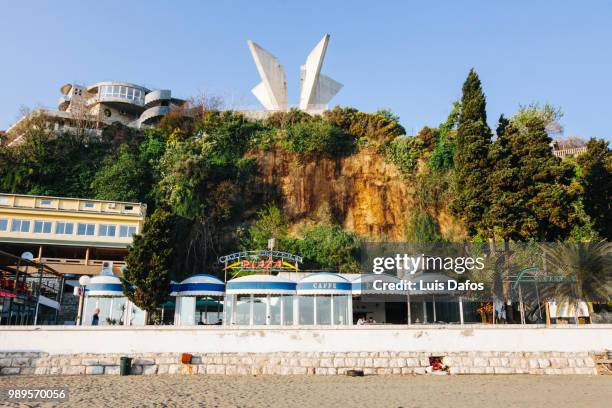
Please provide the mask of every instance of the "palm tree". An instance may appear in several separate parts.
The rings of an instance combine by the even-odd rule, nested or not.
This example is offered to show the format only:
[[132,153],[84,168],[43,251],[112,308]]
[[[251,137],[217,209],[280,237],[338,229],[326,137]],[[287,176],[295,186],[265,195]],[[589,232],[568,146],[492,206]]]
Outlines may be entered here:
[[612,243],[601,240],[600,242],[565,243],[545,244],[541,246],[547,265],[547,269],[553,274],[563,278],[563,283],[553,286],[552,295],[559,300],[580,300],[600,302],[610,301],[612,289]]

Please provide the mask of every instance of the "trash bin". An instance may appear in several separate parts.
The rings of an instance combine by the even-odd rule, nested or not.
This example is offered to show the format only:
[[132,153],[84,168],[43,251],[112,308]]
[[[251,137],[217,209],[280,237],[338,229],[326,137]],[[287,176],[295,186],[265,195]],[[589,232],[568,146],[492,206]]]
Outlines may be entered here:
[[131,363],[132,359],[129,357],[120,357],[120,375],[123,376],[130,375],[131,373]]

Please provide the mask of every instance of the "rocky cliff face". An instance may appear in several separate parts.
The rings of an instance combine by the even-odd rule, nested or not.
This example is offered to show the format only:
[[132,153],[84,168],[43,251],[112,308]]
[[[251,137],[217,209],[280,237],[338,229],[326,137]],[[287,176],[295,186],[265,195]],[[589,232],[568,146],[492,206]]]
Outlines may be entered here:
[[[263,194],[262,202],[276,199],[282,206],[284,212],[293,224],[300,225],[309,221],[316,221],[329,214],[343,225],[348,230],[353,231],[368,240],[377,241],[381,240],[402,241],[409,216],[414,207],[413,186],[402,178],[399,170],[373,149],[364,149],[355,154],[344,158],[334,159],[295,154],[280,150],[259,151],[252,153],[258,164],[258,194]],[[446,214],[435,214],[440,222],[442,231],[448,230],[453,222]]]

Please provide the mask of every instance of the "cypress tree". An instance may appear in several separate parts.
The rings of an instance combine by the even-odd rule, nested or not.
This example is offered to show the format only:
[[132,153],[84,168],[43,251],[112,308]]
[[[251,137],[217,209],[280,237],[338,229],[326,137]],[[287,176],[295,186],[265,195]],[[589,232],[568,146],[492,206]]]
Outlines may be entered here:
[[577,160],[582,170],[582,184],[584,191],[584,209],[593,222],[594,227],[600,235],[608,240],[612,240],[612,152],[605,140],[601,140],[591,139],[587,144],[587,151],[584,155],[579,156]]
[[497,138],[491,146],[489,153],[489,160],[491,164],[491,171],[488,176],[487,180],[490,190],[490,201],[485,216],[486,229],[493,232],[496,239],[509,240],[519,240],[518,229],[523,214],[517,199],[517,183],[520,170],[512,153],[511,142],[516,136],[517,128],[501,114],[496,132]]
[[564,239],[570,232],[574,215],[573,204],[579,189],[572,182],[573,171],[571,167],[553,155],[550,146],[551,140],[546,131],[545,121],[534,115],[527,118],[520,113],[509,121],[501,117],[497,133],[497,139],[491,146],[489,157],[492,169],[487,181],[490,189],[490,201],[485,218],[486,227],[494,233],[498,239],[520,241],[527,240],[548,241]]
[[169,296],[175,252],[174,245],[176,219],[170,213],[158,207],[146,220],[141,234],[134,236],[133,244],[129,248],[124,275],[124,293],[135,305],[148,312],[152,312],[161,306]]
[[489,189],[486,182],[490,167],[488,153],[491,142],[491,131],[486,121],[486,101],[477,72],[472,69],[463,85],[463,93],[461,103],[461,112],[459,117],[456,141],[456,148],[454,160],[455,166],[456,194],[450,209],[462,220],[470,236],[481,235],[490,236],[490,231],[486,231],[486,225],[483,221],[483,216],[489,204]]

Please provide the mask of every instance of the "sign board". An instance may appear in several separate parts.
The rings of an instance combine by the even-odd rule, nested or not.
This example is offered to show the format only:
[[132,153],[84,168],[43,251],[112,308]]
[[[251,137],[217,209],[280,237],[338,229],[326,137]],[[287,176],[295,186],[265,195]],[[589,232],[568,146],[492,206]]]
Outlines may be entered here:
[[223,256],[218,259],[218,262],[224,266],[222,270],[231,271],[235,274],[238,274],[247,272],[251,273],[262,272],[299,271],[299,265],[304,260],[299,256],[282,251],[264,250],[259,250],[255,251],[247,251],[239,252]]

